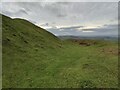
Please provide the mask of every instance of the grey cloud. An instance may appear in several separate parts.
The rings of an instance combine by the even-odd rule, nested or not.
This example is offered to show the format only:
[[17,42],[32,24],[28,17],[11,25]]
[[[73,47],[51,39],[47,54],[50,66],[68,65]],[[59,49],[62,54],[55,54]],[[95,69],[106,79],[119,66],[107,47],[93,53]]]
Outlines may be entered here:
[[53,25],[56,23],[52,22],[54,23],[46,23],[39,25],[42,27],[51,27],[51,29],[56,29],[57,27]]
[[100,26],[96,28],[93,28],[81,29],[85,31],[90,31],[90,30],[92,31],[103,32],[101,33],[106,32],[110,32],[111,34],[111,30],[114,31],[116,31],[117,33],[118,29],[118,24],[108,24],[110,25],[106,24],[104,25],[100,27]]
[[66,35],[71,35],[77,36],[81,35],[79,36],[87,36],[85,35],[90,36],[97,36],[95,35],[102,36],[106,35],[109,36],[117,36],[118,35],[118,31],[117,24],[113,24],[115,25],[104,25],[101,27],[90,29],[92,28],[88,29],[90,28],[86,29],[82,29],[84,30],[91,31],[95,31],[90,33],[88,32],[83,32],[76,29],[80,26],[77,27],[77,26],[73,28],[72,27],[70,28],[71,27],[67,28],[62,28],[62,30],[60,30],[61,28],[54,29],[52,28],[47,30],[49,31],[53,33],[54,33],[54,34],[59,36],[60,35],[65,35],[67,34],[65,33],[70,33]]
[[113,31],[114,32],[118,33],[118,24],[108,24],[110,25],[106,24],[102,26],[97,28],[94,28],[90,29],[92,28],[88,29],[90,28],[86,29],[82,29],[84,30],[88,30],[89,32],[89,30],[103,33],[108,32],[112,34],[111,32]]
[[63,27],[58,29],[68,29],[68,30],[81,28],[85,26],[71,26],[69,27]]
[[96,29],[90,29],[92,28],[88,29],[81,29],[84,31],[94,31]]
[[27,14],[28,16],[28,12],[25,10],[21,9],[16,13],[20,13]]
[[49,23],[43,23],[45,24],[41,24],[40,26],[49,26]]
[[31,20],[27,20],[34,24],[37,24],[36,21]]
[[[47,0],[49,2],[119,2],[119,0],[99,0],[101,1],[97,0],[73,0],[75,1],[71,0]],[[12,1],[6,0],[2,0],[2,2],[46,2],[46,0],[11,0]]]
[[68,15],[63,14],[59,14],[56,16],[61,17],[66,17]]
[[[44,21],[46,20],[50,22],[50,21],[54,20],[52,21],[58,21],[58,19],[60,24],[64,24],[69,23],[67,24],[79,23],[80,20],[82,24],[83,23],[88,23],[90,20],[92,24],[94,22],[97,20],[99,20],[100,21],[105,19],[106,17],[106,20],[111,18],[112,16],[113,18],[117,15],[117,11],[114,10],[117,8],[117,3],[88,3],[72,2],[74,3],[69,2],[65,3],[66,2],[61,3],[63,2],[58,3],[57,1],[57,3],[53,2],[55,3],[47,2],[48,3],[40,2],[41,3],[36,2],[30,3],[32,2],[28,3],[23,2],[25,3],[8,3],[4,4],[3,8],[10,6],[8,7],[20,6],[18,7],[14,7],[19,9],[21,6],[21,8],[25,8],[27,12],[31,12],[31,17],[32,19],[36,19],[35,17],[42,19]],[[59,20],[59,17],[64,17],[67,16],[65,20],[63,19],[64,20]],[[75,20],[74,16],[75,17],[77,18]],[[40,22],[39,19],[38,22]],[[5,8],[8,9],[10,8]],[[74,17],[72,17],[73,15]]]
[[[28,20],[33,22],[35,24],[45,26],[50,26],[54,28],[49,29],[47,30],[55,34],[62,34],[67,33],[75,35],[83,35],[104,34],[108,34],[115,32],[116,26],[111,24],[116,24],[117,22],[118,8],[118,3],[110,2],[89,2],[31,2],[23,2],[17,3],[19,2],[13,3],[14,2],[11,2],[7,3],[2,3],[2,9],[3,9],[2,13],[8,16],[16,18],[24,18]],[[80,31],[76,30],[84,26],[100,25],[100,26],[105,24],[107,23],[108,25],[94,29],[95,32],[91,33],[84,33]],[[59,27],[64,26],[69,26],[71,27],[56,28],[54,27],[59,26]],[[44,23],[46,25],[41,25]],[[53,24],[54,21],[54,26]],[[80,26],[75,26],[78,25]],[[63,29],[62,31],[60,30]],[[105,32],[107,33],[104,33]]]
[[111,28],[117,28],[118,26],[118,24],[112,24],[110,25],[106,24],[102,27]]

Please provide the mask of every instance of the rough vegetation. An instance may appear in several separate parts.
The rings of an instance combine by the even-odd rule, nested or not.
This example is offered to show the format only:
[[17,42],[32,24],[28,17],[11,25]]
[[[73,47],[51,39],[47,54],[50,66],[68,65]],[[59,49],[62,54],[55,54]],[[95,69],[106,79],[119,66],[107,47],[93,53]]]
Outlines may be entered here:
[[52,34],[41,28],[36,26],[29,22],[21,19],[12,19],[8,17],[4,16],[3,17],[2,19],[3,23],[3,34],[2,38],[3,44],[3,66],[3,88],[21,88],[19,87],[28,88],[36,88],[40,87],[53,88],[103,88],[117,88],[118,84],[118,51],[117,42],[112,42],[92,40],[70,40],[62,41],[56,37]]

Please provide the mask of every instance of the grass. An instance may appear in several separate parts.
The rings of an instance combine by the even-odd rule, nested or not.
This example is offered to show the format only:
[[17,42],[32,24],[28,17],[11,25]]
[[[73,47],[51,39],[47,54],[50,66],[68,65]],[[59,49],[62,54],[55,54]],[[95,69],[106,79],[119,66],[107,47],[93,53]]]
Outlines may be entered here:
[[3,77],[3,88],[45,88],[98,88],[117,88],[118,86],[118,47],[116,42],[101,41],[93,40],[76,40],[78,41],[70,40],[62,41],[50,33],[41,28],[38,27],[27,21],[19,19],[13,19],[13,20],[5,16],[3,16],[3,40],[2,38],[3,44]]

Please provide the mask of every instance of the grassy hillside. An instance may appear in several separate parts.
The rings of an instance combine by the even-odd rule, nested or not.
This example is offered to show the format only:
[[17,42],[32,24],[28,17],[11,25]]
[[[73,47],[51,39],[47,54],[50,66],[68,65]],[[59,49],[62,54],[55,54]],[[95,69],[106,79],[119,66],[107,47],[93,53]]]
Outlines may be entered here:
[[115,42],[100,41],[90,40],[72,40],[62,41],[50,33],[41,28],[38,27],[27,21],[20,19],[12,19],[8,17],[4,16],[3,17],[2,19],[3,23],[3,34],[2,38],[3,44],[3,87],[6,88],[10,88],[15,87],[13,88],[25,87],[23,88],[30,87],[28,88],[35,87],[39,87],[54,88],[52,87],[61,88],[59,87],[66,88],[64,87],[71,88],[104,88],[116,88],[118,85],[118,77],[117,79],[118,71],[118,50],[117,43]]

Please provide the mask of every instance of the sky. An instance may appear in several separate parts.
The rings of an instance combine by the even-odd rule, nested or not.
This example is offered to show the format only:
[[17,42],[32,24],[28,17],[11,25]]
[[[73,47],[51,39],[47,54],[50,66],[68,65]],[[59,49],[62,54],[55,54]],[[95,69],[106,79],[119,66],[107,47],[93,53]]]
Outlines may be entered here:
[[113,36],[113,35],[117,36],[118,34],[118,2],[56,2],[58,1],[51,2],[46,1],[46,2],[1,2],[2,8],[0,11],[3,14],[12,18],[20,18],[25,19],[35,24],[36,25],[41,27],[52,33],[57,36],[64,35],[84,36]]

